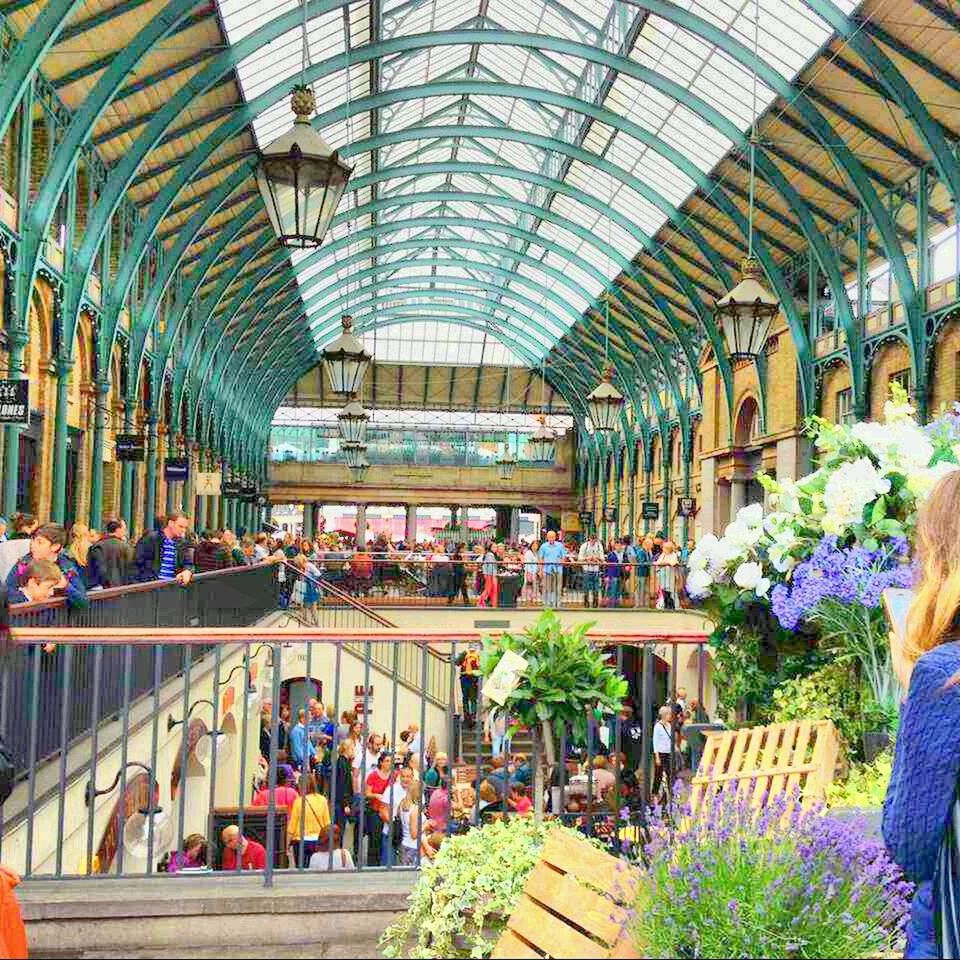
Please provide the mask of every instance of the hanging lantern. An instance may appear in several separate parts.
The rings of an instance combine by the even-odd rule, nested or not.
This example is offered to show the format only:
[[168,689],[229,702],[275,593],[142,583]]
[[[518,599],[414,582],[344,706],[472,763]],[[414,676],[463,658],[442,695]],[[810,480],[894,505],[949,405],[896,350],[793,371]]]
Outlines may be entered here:
[[513,479],[517,463],[517,457],[508,449],[497,458],[496,462],[500,480],[509,481]]
[[362,456],[360,460],[355,464],[348,465],[352,482],[357,483],[362,483],[366,478],[369,471],[370,465],[365,456]]
[[779,302],[763,283],[763,273],[760,263],[753,257],[748,256],[740,263],[741,281],[716,303],[716,313],[729,356],[732,360],[743,359],[754,359],[762,353],[769,335],[771,325],[779,310]]
[[347,442],[342,445],[342,449],[344,453],[345,461],[349,467],[353,467],[357,466],[366,459],[367,445],[356,442]]
[[331,391],[335,394],[351,397],[359,396],[367,369],[372,357],[364,348],[362,343],[352,332],[352,317],[345,314],[341,319],[343,333],[322,351],[323,363],[327,373]]
[[344,407],[338,415],[339,432],[342,440],[346,443],[364,443],[366,429],[369,416],[357,399],[352,398]]
[[546,425],[545,417],[540,415],[538,427],[528,440],[531,461],[541,463],[553,463],[556,457],[557,437],[555,432]]
[[271,223],[281,245],[294,248],[314,248],[322,243],[353,170],[341,160],[338,153],[324,141],[309,122],[316,109],[315,95],[307,85],[296,85],[291,94],[291,106],[296,118],[292,129],[275,140],[261,151],[257,172],[257,183]]
[[625,404],[624,396],[613,386],[613,368],[608,366],[601,381],[587,397],[587,405],[594,428],[599,432],[612,432],[617,430],[619,416]]

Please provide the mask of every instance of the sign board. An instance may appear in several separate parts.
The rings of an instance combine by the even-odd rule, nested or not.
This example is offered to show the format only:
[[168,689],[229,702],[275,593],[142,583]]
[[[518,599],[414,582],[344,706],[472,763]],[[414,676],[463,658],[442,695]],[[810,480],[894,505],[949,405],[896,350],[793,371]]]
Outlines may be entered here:
[[354,690],[354,712],[358,718],[363,716],[372,714],[373,709],[374,689],[372,685],[366,688],[362,685],[355,685]]
[[659,502],[653,501],[644,501],[642,505],[642,510],[641,515],[644,520],[655,520],[659,519],[660,506]]
[[241,501],[245,503],[255,503],[259,495],[259,491],[256,484],[245,483],[241,485],[240,494]]
[[221,492],[221,473],[218,471],[198,471],[196,478],[196,495],[201,496],[218,496]]
[[236,497],[240,495],[241,491],[241,482],[234,480],[227,480],[222,482],[221,489],[222,495],[228,497]]
[[126,433],[115,435],[115,453],[117,461],[124,462],[141,462],[145,460],[146,443],[144,434]]
[[681,517],[693,517],[696,513],[696,500],[692,497],[682,496],[678,498],[678,515]]
[[185,457],[168,457],[164,463],[164,479],[168,482],[175,482],[186,481],[189,473],[189,460]]
[[594,516],[592,511],[579,511],[579,518],[581,529],[588,530],[594,526]]
[[579,513],[571,511],[563,511],[561,515],[561,526],[564,531],[569,532],[577,532],[581,529]]
[[617,506],[608,506],[603,508],[603,514],[602,518],[605,523],[617,523]]
[[0,383],[0,423],[11,424],[29,425],[29,381],[25,379],[2,379]]

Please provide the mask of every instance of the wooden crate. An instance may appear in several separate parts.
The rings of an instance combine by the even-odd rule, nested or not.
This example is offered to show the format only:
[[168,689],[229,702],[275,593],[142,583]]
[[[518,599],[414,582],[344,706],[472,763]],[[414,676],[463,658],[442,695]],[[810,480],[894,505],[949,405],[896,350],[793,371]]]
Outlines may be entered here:
[[635,898],[638,877],[635,869],[584,840],[557,830],[547,839],[541,857],[528,880],[521,898],[492,954],[492,958],[623,958],[638,957],[625,928],[629,909]]
[[751,795],[756,806],[782,793],[792,794],[799,788],[802,805],[806,807],[826,799],[827,788],[833,779],[839,750],[839,741],[835,727],[830,720],[816,721],[795,721],[737,730],[707,733],[705,747],[696,773],[691,782],[691,808],[695,813],[705,799],[727,784],[736,783],[738,791]]

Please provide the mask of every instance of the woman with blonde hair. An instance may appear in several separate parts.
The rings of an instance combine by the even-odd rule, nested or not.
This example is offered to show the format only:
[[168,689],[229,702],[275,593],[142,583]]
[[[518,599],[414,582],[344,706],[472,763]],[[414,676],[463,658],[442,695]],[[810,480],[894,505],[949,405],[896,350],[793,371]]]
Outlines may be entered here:
[[417,866],[417,855],[420,844],[420,829],[422,817],[420,810],[422,788],[420,782],[414,781],[410,785],[404,798],[399,805],[399,815],[402,829],[401,854],[401,864],[405,866]]
[[891,637],[893,668],[909,692],[902,706],[892,773],[883,810],[883,838],[892,857],[903,869],[907,879],[917,885],[907,932],[906,957],[940,957],[935,930],[933,878],[960,776],[960,738],[953,733],[960,728],[960,508],[960,469],[941,479],[920,511],[917,524],[917,551],[920,567],[920,582],[909,612],[905,638]]
[[78,567],[85,586],[89,589],[88,576],[88,554],[93,542],[88,525],[79,522],[72,525],[70,532],[70,540],[65,552],[72,558]]

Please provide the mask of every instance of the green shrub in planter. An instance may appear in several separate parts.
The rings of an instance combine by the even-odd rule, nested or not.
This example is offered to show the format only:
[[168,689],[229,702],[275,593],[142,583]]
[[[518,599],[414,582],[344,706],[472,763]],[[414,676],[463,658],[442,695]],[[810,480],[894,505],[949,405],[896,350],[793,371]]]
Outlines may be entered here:
[[892,768],[892,755],[888,752],[880,754],[871,764],[855,764],[846,780],[829,786],[827,802],[830,807],[873,808],[882,806],[889,784]]
[[379,944],[387,957],[435,958],[488,957],[501,933],[507,918],[518,901],[528,877],[539,858],[545,838],[551,830],[569,830],[555,823],[536,824],[531,817],[514,817],[445,839],[432,863],[425,864],[411,896],[409,909],[386,930]]

